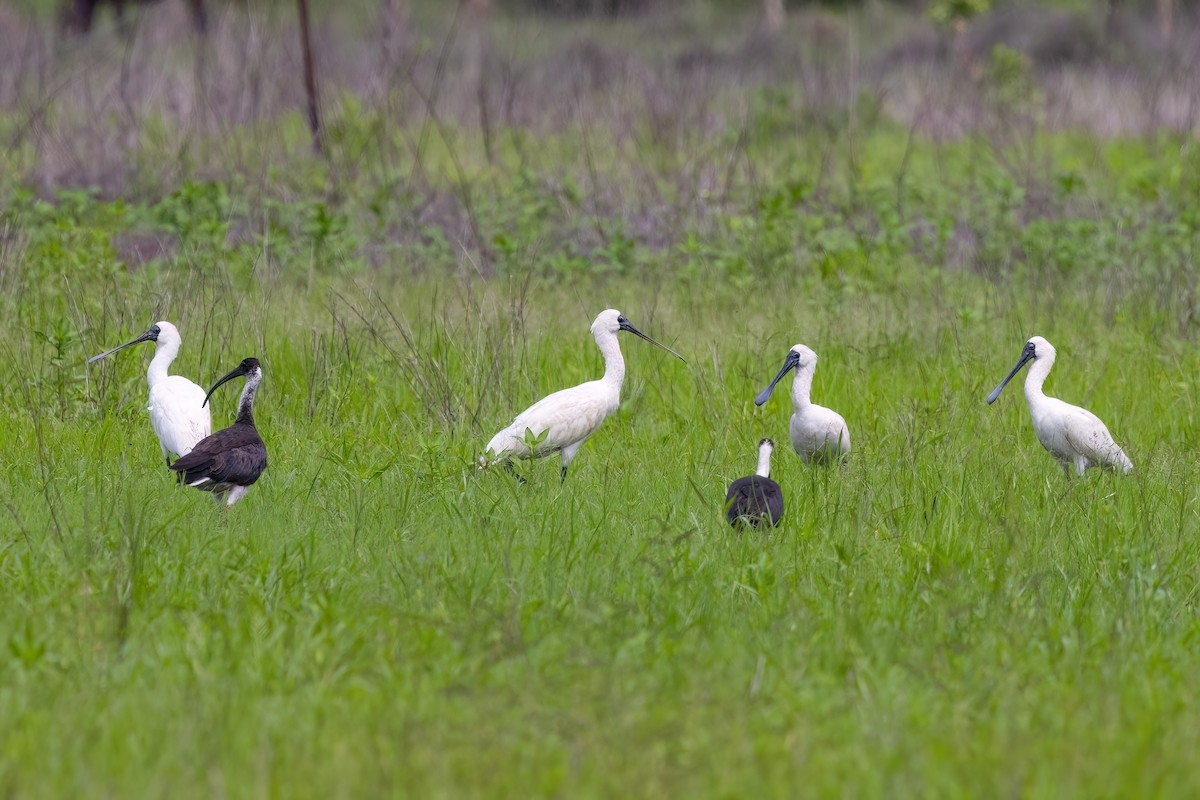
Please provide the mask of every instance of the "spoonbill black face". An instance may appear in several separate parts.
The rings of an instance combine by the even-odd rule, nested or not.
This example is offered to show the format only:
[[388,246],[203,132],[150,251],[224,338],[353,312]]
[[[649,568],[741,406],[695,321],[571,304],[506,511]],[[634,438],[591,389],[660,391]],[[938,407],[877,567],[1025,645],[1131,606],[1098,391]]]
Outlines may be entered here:
[[1011,380],[1028,362],[1037,358],[1038,354],[1037,347],[1035,342],[1032,338],[1025,345],[1018,361],[1006,378],[988,395],[987,402],[989,405],[995,402],[1004,388]]
[[776,376],[771,382],[755,399],[755,405],[760,406],[766,403],[772,394],[776,386],[790,371],[799,367],[801,363],[802,354],[795,349],[789,350],[789,352],[780,370]]
[[160,325],[154,324],[141,335],[133,340],[101,353],[88,359],[86,363],[91,363],[124,349],[143,342],[156,342],[161,332]]
[[617,320],[618,330],[629,332],[658,347],[666,351],[685,363],[688,363],[681,355],[645,334],[632,325],[624,315],[618,315]]
[[218,387],[232,379],[241,376],[245,376],[249,379],[256,379],[261,373],[259,362],[256,358],[251,357],[245,359],[236,367],[217,381],[208,392],[202,405],[206,405],[208,400]]

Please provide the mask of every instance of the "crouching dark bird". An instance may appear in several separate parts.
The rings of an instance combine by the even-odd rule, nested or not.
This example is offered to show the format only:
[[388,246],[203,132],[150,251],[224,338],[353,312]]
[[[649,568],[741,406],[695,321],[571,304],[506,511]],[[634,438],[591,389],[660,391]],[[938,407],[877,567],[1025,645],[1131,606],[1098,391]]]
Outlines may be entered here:
[[175,461],[169,468],[178,473],[178,480],[188,486],[212,493],[217,500],[231,506],[243,497],[268,466],[266,448],[255,427],[252,411],[255,395],[262,378],[262,371],[257,358],[246,358],[234,369],[217,381],[204,398],[205,405],[217,387],[236,377],[245,376],[246,382],[240,397],[237,416],[234,424],[199,441],[188,454]]
[[777,524],[782,517],[784,509],[783,496],[779,485],[770,478],[770,460],[774,447],[773,440],[764,439],[759,442],[759,462],[756,474],[737,479],[730,486],[724,503],[728,522],[735,527],[746,524],[756,528],[762,521],[771,526]]

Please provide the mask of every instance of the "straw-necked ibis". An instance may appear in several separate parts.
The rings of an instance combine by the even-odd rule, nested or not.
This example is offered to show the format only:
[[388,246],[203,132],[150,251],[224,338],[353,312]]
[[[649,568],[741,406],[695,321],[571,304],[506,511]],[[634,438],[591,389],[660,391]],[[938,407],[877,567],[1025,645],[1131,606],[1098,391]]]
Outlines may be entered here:
[[177,460],[170,468],[178,473],[180,482],[203,491],[211,492],[219,502],[224,498],[226,506],[231,506],[243,497],[267,468],[267,450],[256,429],[252,411],[255,394],[262,378],[262,371],[257,358],[246,358],[239,365],[216,382],[204,398],[204,403],[219,386],[238,376],[245,376],[246,382],[239,400],[237,416],[234,424],[198,442],[189,454]]
[[770,478],[770,459],[775,445],[771,439],[764,439],[759,442],[759,460],[756,474],[735,480],[730,486],[725,499],[726,516],[730,524],[736,527],[745,524],[756,527],[761,523],[776,525],[784,513],[784,504],[782,492],[778,484]]

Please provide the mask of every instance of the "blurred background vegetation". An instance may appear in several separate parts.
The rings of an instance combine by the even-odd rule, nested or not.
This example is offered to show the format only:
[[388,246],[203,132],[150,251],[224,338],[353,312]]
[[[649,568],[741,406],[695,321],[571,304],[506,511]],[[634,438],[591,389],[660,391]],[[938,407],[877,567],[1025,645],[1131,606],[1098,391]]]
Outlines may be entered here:
[[[832,2],[619,0],[310,1],[313,97],[306,88],[298,1],[171,0],[95,6],[86,33],[77,15],[88,0],[16,1],[0,8],[0,171],[11,178],[0,186],[10,240],[45,200],[76,224],[89,215],[102,215],[103,260],[130,270],[157,259],[184,259],[198,231],[225,249],[308,263],[305,274],[373,269],[491,274],[529,269],[546,276],[633,273],[665,263],[699,263],[725,277],[780,270],[870,280],[898,258],[996,276],[1029,262],[1092,260],[1097,221],[1121,218],[1122,237],[1186,218],[1199,189],[1200,3],[1181,0],[1028,3],[986,0]],[[279,253],[264,241],[296,248]]]

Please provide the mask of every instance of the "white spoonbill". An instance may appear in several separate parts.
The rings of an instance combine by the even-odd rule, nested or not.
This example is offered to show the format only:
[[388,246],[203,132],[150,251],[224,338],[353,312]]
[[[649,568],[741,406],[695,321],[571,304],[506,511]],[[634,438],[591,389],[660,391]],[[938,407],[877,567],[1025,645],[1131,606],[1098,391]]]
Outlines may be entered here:
[[159,440],[161,449],[168,466],[171,465],[170,454],[187,455],[196,444],[211,433],[211,411],[204,405],[206,394],[200,386],[181,376],[168,374],[167,370],[178,354],[181,343],[181,337],[176,327],[168,321],[158,321],[136,339],[88,359],[89,364],[128,347],[144,342],[156,342],[156,352],[148,368],[149,399],[148,408],[152,426]]
[[1034,362],[1027,373],[1024,390],[1037,438],[1043,446],[1061,465],[1065,474],[1069,475],[1069,468],[1072,464],[1081,477],[1088,467],[1097,466],[1108,469],[1115,469],[1127,474],[1134,468],[1132,462],[1115,442],[1110,432],[1101,420],[1089,411],[1044,394],[1042,387],[1055,361],[1056,352],[1053,346],[1041,336],[1034,336],[1025,344],[1018,362],[1009,374],[987,397],[988,404],[994,403],[1010,380],[1030,361]]
[[730,486],[726,496],[725,506],[728,522],[734,526],[749,524],[752,528],[764,523],[772,526],[778,524],[784,512],[784,502],[782,492],[778,484],[770,478],[770,460],[774,445],[772,440],[764,439],[759,442],[759,462],[756,474],[735,480]]
[[755,404],[760,407],[769,399],[777,383],[792,369],[796,370],[791,391],[794,411],[789,424],[790,436],[795,449],[805,463],[827,464],[846,458],[851,448],[849,432],[844,419],[834,411],[810,402],[810,392],[817,361],[816,353],[803,344],[797,344],[790,350],[780,371],[767,388],[756,397]]
[[231,506],[243,497],[267,468],[267,453],[265,445],[257,431],[252,412],[255,395],[262,378],[262,371],[257,358],[245,358],[239,365],[216,382],[205,397],[204,403],[219,386],[236,377],[245,376],[246,382],[239,400],[237,417],[233,425],[207,437],[197,443],[190,453],[178,459],[170,468],[178,473],[179,481],[191,487],[210,492],[218,502],[225,500],[226,507]]
[[618,331],[627,331],[665,350],[686,363],[682,356],[638,330],[617,310],[609,309],[600,313],[591,326],[592,334],[603,356],[606,369],[602,378],[550,394],[519,414],[510,425],[495,435],[486,446],[486,451],[492,454],[491,462],[504,461],[511,470],[511,458],[538,458],[561,451],[561,478],[565,480],[569,464],[584,441],[598,429],[606,417],[616,411],[620,403],[620,394],[625,374],[625,364],[617,339]]

